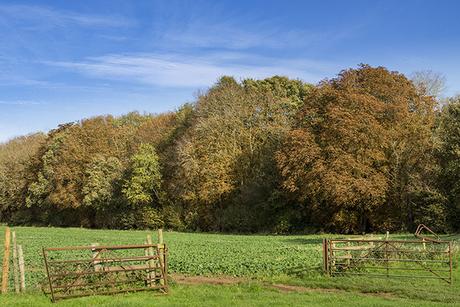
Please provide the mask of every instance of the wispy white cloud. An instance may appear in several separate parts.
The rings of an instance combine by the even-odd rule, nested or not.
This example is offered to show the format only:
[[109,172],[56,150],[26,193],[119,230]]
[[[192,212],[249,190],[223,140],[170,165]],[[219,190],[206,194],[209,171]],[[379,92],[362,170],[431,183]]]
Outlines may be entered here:
[[108,35],[102,34],[98,36],[101,37],[101,38],[117,42],[127,41],[129,38],[125,36],[113,35]]
[[167,44],[174,48],[199,48],[241,50],[257,48],[280,49],[291,49],[307,47],[313,48],[329,46],[339,43],[349,38],[362,34],[367,22],[364,18],[348,21],[340,27],[334,27],[327,23],[319,25],[310,22],[308,26],[287,22],[283,11],[278,14],[270,14],[261,9],[249,11],[237,5],[229,7],[218,1],[202,3],[198,0],[193,2],[179,1],[169,1],[167,5],[157,4],[152,21],[155,37],[155,43]]
[[83,74],[90,77],[126,81],[130,82],[173,87],[206,87],[212,84],[222,75],[229,75],[239,78],[263,78],[274,75],[284,75],[294,78],[299,78],[311,82],[315,82],[327,76],[328,72],[338,69],[334,64],[309,60],[284,60],[262,57],[258,57],[242,53],[227,53],[214,53],[201,56],[195,56],[176,54],[146,54],[108,55],[89,59],[79,62],[46,62],[46,64],[56,66]]
[[31,78],[11,73],[9,74],[0,75],[0,87],[3,86],[49,86],[50,82]]
[[306,47],[322,47],[336,43],[353,36],[360,31],[361,25],[351,25],[345,28],[330,30],[323,29],[319,30],[299,29],[291,28],[287,30],[279,27],[267,26],[267,21],[251,24],[251,28],[246,28],[240,24],[236,24],[228,22],[208,21],[203,21],[203,16],[192,20],[163,29],[161,37],[164,43],[175,46],[205,48],[219,48],[237,50],[255,48],[269,48],[274,49]]
[[45,102],[29,100],[0,100],[0,105],[20,106],[24,106],[39,105],[45,104]]
[[67,11],[58,10],[43,6],[29,5],[0,5],[0,11],[1,15],[0,18],[10,18],[17,22],[19,20],[25,20],[37,24],[43,24],[48,27],[53,26],[61,26],[69,24],[73,24],[90,27],[94,26],[109,27],[122,27],[131,26],[135,24],[133,21],[121,16],[111,16],[76,13]]

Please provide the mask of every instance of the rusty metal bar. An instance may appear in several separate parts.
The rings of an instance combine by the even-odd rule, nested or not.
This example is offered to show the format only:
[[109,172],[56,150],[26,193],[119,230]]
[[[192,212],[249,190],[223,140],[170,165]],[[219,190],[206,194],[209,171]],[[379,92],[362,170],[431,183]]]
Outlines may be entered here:
[[[429,242],[425,242],[422,240],[381,240],[361,239],[332,239],[329,241],[338,242],[360,242],[369,243],[373,242],[376,243],[388,241],[392,243],[409,243],[413,244],[418,243],[431,243]],[[438,240],[440,241],[430,241],[433,243],[448,243],[451,241]]]
[[55,264],[76,263],[92,263],[97,262],[98,264],[106,262],[108,263],[113,262],[121,262],[138,261],[142,261],[146,260],[157,259],[159,255],[155,255],[153,256],[141,256],[126,258],[100,258],[94,259],[70,260],[52,260],[47,262],[50,264]]
[[[447,278],[439,277],[431,275],[405,275],[389,275],[389,277],[396,277],[411,278],[422,279],[420,278],[427,279],[436,279],[448,281],[448,279]],[[352,275],[373,276],[388,277],[387,274],[364,273],[342,272],[333,272],[333,275],[339,274],[340,275]]]
[[58,277],[75,276],[94,275],[98,275],[112,273],[124,272],[139,271],[153,271],[156,269],[154,268],[149,268],[147,264],[145,266],[137,268],[127,268],[113,269],[107,270],[93,271],[73,272],[69,272],[58,274],[52,274],[48,276],[51,278]]
[[[336,264],[336,266],[352,268],[369,269],[387,269],[387,267],[363,266],[356,266],[343,264],[339,263],[340,264]],[[402,270],[421,271],[426,271],[426,269],[417,268],[413,268],[395,267],[391,267],[390,265],[389,269],[394,270]],[[432,269],[433,271],[440,272],[450,272],[450,270]]]
[[[419,238],[423,240],[429,241],[437,243],[441,241],[440,237],[428,227],[427,226],[423,224],[419,224],[417,228],[415,234],[414,232],[415,237]],[[424,228],[426,230],[436,237],[436,239],[432,239],[432,238],[421,235],[421,233]]]
[[[330,265],[328,269],[331,275],[343,275],[348,274],[352,275],[375,276],[397,277],[420,278],[427,278],[443,280],[452,284],[452,241],[428,240],[422,237],[422,240],[390,240],[354,239],[339,239],[323,240],[323,261],[327,260]],[[414,275],[391,274],[399,271],[413,271]],[[324,241],[328,241],[329,253],[325,255]],[[401,266],[392,266],[391,263],[399,263],[408,263],[407,267]],[[368,272],[356,272],[356,269],[361,269],[372,270]],[[411,249],[415,245],[424,246],[419,250],[415,249]],[[419,275],[422,272],[431,273],[431,276]],[[339,271],[343,269],[355,270],[355,272],[345,271]],[[386,273],[379,274],[378,270],[386,270]],[[432,246],[431,250],[426,250],[426,245]],[[430,259],[413,259],[418,257]],[[409,244],[413,246],[404,246],[404,244]],[[403,259],[398,259],[398,257],[403,257]],[[375,247],[373,243],[379,247]]]
[[55,300],[54,292],[53,290],[53,286],[51,281],[51,277],[50,277],[48,264],[46,251],[44,247],[43,250],[42,249],[45,265],[46,270],[49,283],[51,296],[52,298],[52,302],[56,301]]
[[[58,299],[85,296],[93,294],[108,294],[124,292],[144,291],[154,289],[162,289],[166,294],[168,289],[167,270],[167,248],[165,244],[144,244],[140,245],[94,246],[78,246],[46,248],[42,248],[51,296],[53,302]],[[151,255],[119,257],[113,252],[114,257],[103,257],[95,259],[78,259],[50,260],[47,252],[71,251],[80,250],[97,251],[98,255],[115,251],[133,249],[145,249],[148,248],[156,248],[157,254]],[[136,283],[144,285],[147,280],[151,282],[155,280],[160,280],[164,285],[140,288],[136,287],[117,289],[123,284],[134,286]],[[90,275],[109,276],[108,274],[118,274],[110,276],[117,276],[117,280],[107,281],[102,280],[105,277],[98,278],[100,281],[91,282]],[[146,279],[142,272],[156,272],[160,272],[159,277],[149,278]],[[136,263],[154,260],[161,262],[155,266]],[[101,266],[101,270],[93,270],[92,264],[96,263]],[[102,266],[105,264],[117,263],[121,263],[114,266]],[[66,264],[70,265],[69,269],[58,267]],[[55,274],[49,273],[54,270]],[[134,271],[134,275],[129,275]],[[59,265],[54,268],[53,265]],[[124,275],[118,275],[120,273]]]
[[[424,261],[421,261],[416,263],[419,265],[420,265],[420,266],[428,271],[429,271],[433,274],[439,277],[445,278],[443,277],[434,271],[429,267],[426,266],[423,262]],[[448,281],[447,281],[448,283],[450,282]]]
[[366,258],[354,257],[351,259],[356,260],[366,260],[381,261],[400,262],[421,262],[440,263],[444,263],[446,264],[450,262],[447,260],[437,260],[411,259],[392,259],[374,258]]
[[[74,288],[79,286],[84,287],[96,288],[100,286],[109,285],[114,285],[122,283],[127,283],[127,284],[135,282],[144,282],[148,279],[140,278],[135,279],[131,279],[127,278],[129,279],[118,280],[120,281],[99,282],[83,284],[77,284],[75,283],[79,280],[77,279],[74,280],[74,283],[56,286],[54,286],[55,290],[57,288],[63,288],[66,293],[70,288]],[[155,280],[154,278],[151,278],[150,281]],[[84,275],[88,275],[90,274],[86,274]]]
[[[428,253],[443,254],[447,254],[450,252],[446,251],[435,251],[419,250],[421,251],[415,250],[396,250],[392,249],[394,250],[388,250],[388,252],[399,253]],[[377,249],[371,248],[367,249],[363,249],[361,250],[337,247],[332,250],[337,251],[354,251],[361,252],[366,250],[373,249],[370,251],[380,251]]]
[[141,245],[129,245],[107,246],[75,246],[61,247],[57,247],[43,248],[47,251],[55,251],[76,250],[103,250],[101,249],[109,250],[113,250],[134,249],[142,249],[150,247],[156,247],[159,245],[163,245],[161,244],[143,244]]
[[140,279],[142,278],[136,279],[127,279],[115,281],[102,282],[96,283],[83,283],[67,285],[60,285],[54,286],[54,289],[63,289],[79,287],[95,287],[99,286],[110,285],[126,283],[143,282],[153,280],[158,280],[161,278],[156,277],[155,278],[147,279]]
[[[106,295],[119,293],[130,292],[146,291],[150,290],[159,289],[164,289],[164,286],[156,286],[154,287],[133,288],[120,289],[118,290],[103,291],[96,293],[99,295]],[[95,294],[92,292],[83,292],[83,293],[68,295],[59,295],[55,297],[56,301],[57,299],[72,298],[81,297],[93,295]]]

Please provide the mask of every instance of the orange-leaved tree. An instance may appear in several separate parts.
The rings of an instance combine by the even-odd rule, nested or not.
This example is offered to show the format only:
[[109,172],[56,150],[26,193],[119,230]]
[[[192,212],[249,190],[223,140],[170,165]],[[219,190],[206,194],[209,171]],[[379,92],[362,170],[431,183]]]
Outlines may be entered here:
[[362,65],[357,69],[351,69],[341,72],[336,79],[323,81],[306,99],[305,103],[297,115],[297,122],[282,150],[277,155],[279,167],[284,177],[284,188],[298,197],[298,201],[304,203],[310,211],[312,221],[331,229],[343,232],[358,232],[379,228],[401,227],[395,224],[396,217],[402,218],[398,211],[403,207],[409,213],[411,206],[410,196],[418,189],[427,188],[420,175],[426,171],[426,153],[431,150],[430,129],[432,125],[433,103],[432,98],[419,95],[412,83],[401,74],[389,71],[382,67],[373,68],[367,65]]

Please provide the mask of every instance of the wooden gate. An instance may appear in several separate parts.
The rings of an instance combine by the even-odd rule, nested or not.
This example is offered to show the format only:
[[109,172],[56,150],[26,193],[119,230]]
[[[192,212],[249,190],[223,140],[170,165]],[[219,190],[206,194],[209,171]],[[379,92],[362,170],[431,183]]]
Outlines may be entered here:
[[164,293],[168,292],[167,273],[167,249],[165,244],[145,244],[141,245],[99,246],[98,245],[49,248],[43,248],[43,254],[48,281],[48,290],[53,302],[59,299],[100,294],[110,294],[122,292],[131,292],[157,289]]
[[402,240],[377,240],[355,239],[323,239],[323,261],[324,271],[331,276],[350,275],[358,275],[382,277],[397,277],[431,279],[439,279],[451,284],[452,282],[452,259],[453,255],[452,242],[448,241]]

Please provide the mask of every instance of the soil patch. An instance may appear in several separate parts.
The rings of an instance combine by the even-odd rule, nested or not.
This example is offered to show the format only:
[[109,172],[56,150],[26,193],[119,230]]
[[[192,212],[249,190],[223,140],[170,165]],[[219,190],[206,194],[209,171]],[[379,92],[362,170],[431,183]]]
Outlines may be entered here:
[[331,288],[312,288],[300,286],[281,284],[272,284],[267,286],[278,290],[281,292],[287,292],[285,293],[294,292],[311,292],[334,293],[355,293],[360,295],[389,298],[395,298],[394,294],[383,292],[368,292],[348,291],[339,289]]
[[344,291],[339,289],[319,288],[311,288],[300,286],[289,285],[283,284],[273,284],[267,286],[278,290],[282,292],[331,292],[329,293],[346,292]]
[[191,285],[196,284],[200,284],[223,285],[227,285],[236,284],[247,281],[247,279],[239,278],[238,277],[220,276],[209,277],[203,276],[188,276],[176,274],[172,274],[173,280],[179,284],[187,284]]
[[[349,291],[340,289],[330,288],[312,288],[301,286],[282,284],[264,284],[265,287],[278,290],[278,291],[286,293],[299,292],[303,293],[308,292],[335,293],[355,293],[359,295],[371,296],[378,297],[382,297],[390,299],[397,297],[390,293],[380,292],[373,293],[369,292]],[[206,284],[215,285],[234,285],[250,281],[244,278],[227,276],[215,276],[211,277],[203,276],[189,276],[177,274],[172,274],[173,280],[179,284],[192,285]]]

